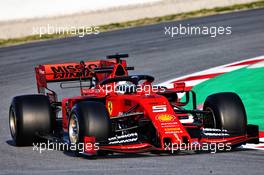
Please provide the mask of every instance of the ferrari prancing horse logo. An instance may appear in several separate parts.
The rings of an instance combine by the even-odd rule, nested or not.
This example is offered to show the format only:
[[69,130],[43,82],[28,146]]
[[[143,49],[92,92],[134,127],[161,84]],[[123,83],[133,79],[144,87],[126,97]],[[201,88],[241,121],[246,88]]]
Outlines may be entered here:
[[111,115],[113,110],[113,105],[111,101],[108,101],[107,106],[109,114]]

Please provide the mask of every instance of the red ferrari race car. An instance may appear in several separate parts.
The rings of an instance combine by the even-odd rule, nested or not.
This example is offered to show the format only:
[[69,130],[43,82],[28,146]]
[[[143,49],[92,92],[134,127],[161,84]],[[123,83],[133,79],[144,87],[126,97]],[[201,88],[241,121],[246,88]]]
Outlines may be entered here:
[[[240,98],[237,94],[229,92],[219,93],[208,96],[204,103],[203,111],[196,108],[196,93],[185,87],[185,83],[176,83],[169,89],[165,87],[153,85],[154,77],[147,75],[128,75],[128,71],[135,68],[128,67],[125,59],[129,54],[116,54],[107,56],[107,60],[88,61],[77,63],[50,64],[40,65],[35,68],[38,94],[17,96],[13,98],[10,108],[9,117],[10,132],[15,144],[19,146],[31,145],[40,140],[47,139],[53,142],[59,142],[71,145],[83,144],[83,152],[78,146],[75,152],[87,155],[96,155],[100,153],[104,154],[118,152],[124,153],[145,152],[173,152],[182,148],[189,149],[207,144],[216,147],[221,144],[225,148],[234,148],[246,143],[259,143],[258,126],[254,125],[248,125],[244,106]],[[46,85],[58,82],[61,88],[80,88],[80,96],[64,97],[59,101],[56,93]],[[187,103],[192,103],[192,109],[186,109]],[[185,93],[185,97],[179,98],[179,93]]]

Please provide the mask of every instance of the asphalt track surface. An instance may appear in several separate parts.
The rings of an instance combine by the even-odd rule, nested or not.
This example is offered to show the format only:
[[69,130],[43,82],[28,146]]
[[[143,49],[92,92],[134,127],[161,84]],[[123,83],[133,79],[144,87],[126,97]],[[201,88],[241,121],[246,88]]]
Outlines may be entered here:
[[[202,154],[185,153],[174,156],[158,156],[150,154],[124,155],[117,155],[106,157],[99,157],[96,161],[83,158],[77,158],[60,151],[47,151],[41,154],[30,147],[17,148],[13,146],[10,137],[8,123],[8,110],[11,99],[15,95],[36,93],[36,89],[33,68],[37,64],[62,62],[90,58],[104,58],[105,55],[120,52],[130,53],[131,57],[128,59],[129,65],[136,65],[136,73],[150,74],[157,77],[157,81],[160,82],[183,75],[231,62],[254,57],[264,54],[264,9],[259,9],[187,20],[140,27],[103,33],[83,38],[72,38],[41,42],[10,47],[0,48],[0,85],[1,105],[0,118],[0,174],[264,174],[264,152],[253,150],[240,150],[232,152],[212,154],[208,153]],[[180,24],[212,26],[232,26],[232,35],[213,38],[206,36],[182,36],[171,38],[164,35],[164,26],[174,26]]]

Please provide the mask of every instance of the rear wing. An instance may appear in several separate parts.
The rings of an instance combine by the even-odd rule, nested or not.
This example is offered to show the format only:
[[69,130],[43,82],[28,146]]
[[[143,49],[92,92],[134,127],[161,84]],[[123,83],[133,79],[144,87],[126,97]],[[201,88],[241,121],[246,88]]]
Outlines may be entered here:
[[131,69],[132,68],[126,67],[126,61],[121,59],[120,63],[117,63],[115,59],[110,59],[112,60],[103,60],[80,62],[76,62],[57,64],[46,64],[35,67],[35,71],[37,84],[37,88],[39,93],[45,93],[45,89],[47,89],[47,83],[52,82],[72,81],[88,79],[95,77],[100,81],[106,78],[115,70],[117,66],[122,67],[125,69],[123,73],[124,75],[128,74],[126,70],[133,70]]

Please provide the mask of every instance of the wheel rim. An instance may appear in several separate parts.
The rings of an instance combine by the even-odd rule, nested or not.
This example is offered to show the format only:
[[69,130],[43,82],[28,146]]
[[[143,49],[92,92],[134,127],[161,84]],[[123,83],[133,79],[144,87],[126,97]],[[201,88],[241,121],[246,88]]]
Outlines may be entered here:
[[71,117],[70,121],[69,122],[69,136],[70,142],[76,144],[78,142],[79,138],[79,125],[77,116],[74,113]]
[[216,128],[216,121],[215,116],[213,111],[210,107],[206,107],[205,111],[206,111],[210,112],[207,114],[205,119],[204,120],[204,126],[210,128]]
[[12,138],[15,138],[16,134],[16,120],[15,115],[13,110],[11,109],[9,118],[9,122],[10,130]]

